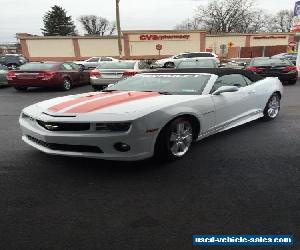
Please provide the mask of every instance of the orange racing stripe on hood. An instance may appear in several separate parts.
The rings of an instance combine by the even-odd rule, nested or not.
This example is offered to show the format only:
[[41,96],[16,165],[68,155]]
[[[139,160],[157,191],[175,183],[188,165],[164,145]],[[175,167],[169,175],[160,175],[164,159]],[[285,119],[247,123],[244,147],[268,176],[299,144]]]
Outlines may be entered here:
[[90,102],[77,106],[66,111],[65,113],[83,113],[90,112],[104,108],[111,106],[120,104],[137,100],[156,96],[160,95],[159,93],[155,92],[125,92],[124,91],[125,95],[112,96],[104,99],[101,99]]
[[[113,93],[107,92],[99,92],[101,93],[87,95],[85,96],[75,98],[58,104],[53,106],[47,109],[52,112],[58,112],[66,108],[70,107],[74,105],[79,104],[82,102],[88,101],[103,96],[110,95]],[[114,93],[116,93],[115,91]]]

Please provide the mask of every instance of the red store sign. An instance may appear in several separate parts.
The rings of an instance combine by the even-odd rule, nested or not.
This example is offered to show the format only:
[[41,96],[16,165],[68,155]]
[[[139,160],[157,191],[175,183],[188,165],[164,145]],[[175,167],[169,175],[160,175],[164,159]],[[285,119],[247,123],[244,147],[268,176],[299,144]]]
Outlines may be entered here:
[[286,39],[286,36],[256,36],[254,37],[252,38],[254,39]]
[[190,35],[186,35],[181,34],[175,35],[162,35],[146,34],[148,35],[144,34],[139,36],[141,41],[160,40],[188,40],[190,37]]

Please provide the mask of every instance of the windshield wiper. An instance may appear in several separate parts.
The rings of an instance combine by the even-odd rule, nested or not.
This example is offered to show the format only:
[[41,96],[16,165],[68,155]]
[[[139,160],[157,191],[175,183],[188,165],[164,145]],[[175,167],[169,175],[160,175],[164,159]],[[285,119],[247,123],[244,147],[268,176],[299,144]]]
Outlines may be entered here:
[[173,95],[173,93],[165,91],[161,92],[157,92],[160,94],[165,95]]
[[109,92],[118,91],[116,90],[109,90],[105,89],[100,92]]
[[155,91],[147,90],[149,91],[146,90],[141,92],[154,92],[164,95],[172,95],[172,93],[171,92],[163,91],[159,92],[161,91]]

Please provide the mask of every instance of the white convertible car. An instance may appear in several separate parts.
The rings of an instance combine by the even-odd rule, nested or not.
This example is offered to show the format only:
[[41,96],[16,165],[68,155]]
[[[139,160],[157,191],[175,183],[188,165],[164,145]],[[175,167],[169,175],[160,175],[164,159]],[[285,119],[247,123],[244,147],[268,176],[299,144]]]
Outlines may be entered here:
[[35,148],[49,154],[71,156],[97,158],[113,160],[139,160],[155,156],[169,160],[182,158],[189,150],[193,142],[204,138],[215,133],[226,130],[262,117],[269,121],[276,118],[279,112],[283,88],[281,82],[276,78],[262,78],[249,71],[229,69],[185,69],[182,70],[158,71],[154,73],[144,73],[123,80],[101,92],[97,92],[61,97],[45,101],[29,106],[22,111],[19,121],[22,129],[24,141]]

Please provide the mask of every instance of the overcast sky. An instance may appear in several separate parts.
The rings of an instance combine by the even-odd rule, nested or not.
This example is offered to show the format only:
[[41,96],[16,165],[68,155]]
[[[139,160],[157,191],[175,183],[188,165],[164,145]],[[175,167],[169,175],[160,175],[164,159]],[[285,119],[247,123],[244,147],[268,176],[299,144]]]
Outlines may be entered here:
[[[80,33],[82,34],[82,30],[77,20],[80,15],[91,14],[99,15],[111,20],[115,19],[115,0],[88,0],[84,1],[80,0],[0,0],[1,11],[0,18],[0,43],[5,42],[10,42],[15,41],[15,33],[28,33],[40,35],[41,33],[40,29],[43,25],[42,20],[42,16],[55,4],[61,6],[67,10],[68,14],[72,16]],[[199,5],[207,3],[210,0],[121,0],[121,25],[123,30],[146,29],[173,29],[176,24],[189,17],[193,16],[195,8]],[[282,9],[293,9],[295,0],[256,0],[258,8],[262,8],[273,14]]]

